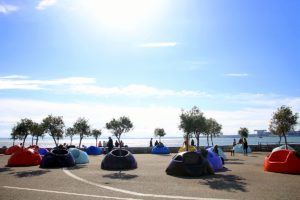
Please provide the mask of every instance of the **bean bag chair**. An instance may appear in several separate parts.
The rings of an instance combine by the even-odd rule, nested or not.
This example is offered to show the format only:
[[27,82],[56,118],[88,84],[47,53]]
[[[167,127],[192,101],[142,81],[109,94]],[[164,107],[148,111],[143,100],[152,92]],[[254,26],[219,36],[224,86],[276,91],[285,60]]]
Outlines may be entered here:
[[41,156],[42,156],[46,155],[49,151],[45,148],[39,148],[39,150],[38,151]]
[[137,163],[134,157],[128,150],[122,149],[114,149],[108,153],[104,158],[102,161],[101,165],[101,169],[108,170],[125,170],[136,169],[137,167]]
[[[218,147],[218,153],[222,160],[227,160],[227,157],[223,151],[221,147]],[[209,150],[213,151],[213,147],[208,147],[207,150]]]
[[193,176],[191,177],[205,175],[214,174],[214,170],[213,169],[206,158],[201,155],[201,153],[197,152],[183,152],[176,154],[172,159],[166,170],[167,175],[182,176]]
[[12,146],[7,149],[6,149],[5,153],[6,155],[10,155],[16,152],[24,150],[23,149],[23,147],[19,145],[16,145]]
[[75,166],[75,161],[73,157],[70,152],[69,153],[66,149],[54,148],[43,157],[40,166],[40,168],[55,168],[70,167]]
[[158,146],[153,147],[151,151],[152,154],[169,154],[170,152],[169,148],[166,147],[161,145],[156,145]]
[[[188,151],[190,152],[195,151],[197,151],[196,147],[194,146],[189,145],[188,147]],[[178,153],[185,152],[186,151],[186,147],[184,146],[183,146],[179,148]]]
[[75,162],[75,164],[85,164],[89,163],[89,161],[88,154],[85,152],[76,148],[69,148],[68,150],[74,158]]
[[287,150],[279,150],[271,153],[267,156],[265,157],[264,164],[264,169],[265,171],[274,172],[283,173],[300,174],[300,160],[299,155],[297,155],[295,151]]
[[98,147],[94,146],[89,146],[89,147],[85,149],[86,153],[89,155],[99,155],[103,154],[103,148]]
[[207,158],[207,159],[215,171],[219,170],[223,168],[222,160],[221,160],[220,156],[213,151],[209,149],[208,151]]
[[33,150],[34,149],[23,149],[20,151],[18,151],[12,154],[9,159],[8,162],[7,166],[13,167],[18,166],[32,166],[39,165],[42,159],[38,152]]
[[[241,144],[236,144],[234,147],[235,154],[236,153],[244,153],[243,145]],[[248,145],[247,152],[247,153],[251,153],[252,152],[250,147]]]
[[[277,151],[282,149],[286,149],[286,145],[282,145],[282,146],[277,147],[272,150],[272,152]],[[288,145],[287,144],[288,150],[296,151],[295,150],[295,149]]]

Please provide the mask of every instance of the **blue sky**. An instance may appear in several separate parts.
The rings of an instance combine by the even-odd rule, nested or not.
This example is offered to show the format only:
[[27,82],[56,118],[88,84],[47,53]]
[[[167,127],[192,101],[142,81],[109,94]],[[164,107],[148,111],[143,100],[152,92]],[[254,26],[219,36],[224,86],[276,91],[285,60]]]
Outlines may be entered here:
[[182,132],[178,130],[179,118],[182,109],[187,110],[196,105],[204,112],[205,116],[214,118],[223,125],[223,134],[235,134],[240,127],[248,127],[251,133],[255,129],[267,129],[272,113],[281,105],[291,106],[294,112],[300,112],[300,89],[299,85],[300,63],[300,22],[300,1],[204,1],[192,0],[170,1],[160,0],[152,1],[130,0],[125,1],[48,0],[0,0],[0,137],[8,136],[13,125],[22,118],[28,117],[38,122],[49,114],[64,116],[66,126],[70,126],[79,117],[86,117],[94,128],[102,128],[105,136],[110,134],[103,127],[110,119],[125,115],[130,117],[136,129],[125,136],[140,137],[151,137],[156,127],[166,128],[167,136],[182,136]]

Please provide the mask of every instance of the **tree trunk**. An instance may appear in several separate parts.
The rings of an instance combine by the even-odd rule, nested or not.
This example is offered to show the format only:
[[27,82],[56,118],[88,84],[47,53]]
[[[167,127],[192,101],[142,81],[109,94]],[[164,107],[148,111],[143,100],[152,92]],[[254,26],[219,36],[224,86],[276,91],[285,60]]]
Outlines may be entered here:
[[288,149],[286,136],[284,132],[283,134],[285,141],[285,145],[286,149]]
[[36,146],[38,146],[38,142],[39,138],[37,135],[36,140]]
[[69,145],[72,145],[72,137],[74,136],[70,136],[71,140],[71,144]]
[[186,139],[186,151],[188,151],[189,141],[189,134],[187,134]]
[[24,149],[25,143],[25,141],[27,137],[27,135],[26,135],[23,140],[22,146]]
[[279,135],[279,146],[281,143],[282,135]]
[[196,135],[197,145],[197,151],[200,151],[200,135]]
[[80,149],[82,139],[84,138],[82,137],[80,137],[79,146]]
[[98,141],[97,140],[98,140],[96,136],[96,144],[95,146],[98,147]]
[[207,135],[207,144],[209,148],[209,135]]
[[210,135],[211,139],[212,146],[214,146],[213,143],[213,139],[211,138],[213,138],[212,134]]
[[13,147],[15,144],[15,139],[13,139]]
[[34,137],[33,135],[32,137],[32,141],[31,145],[33,145]]
[[52,137],[55,143],[56,147],[58,146],[56,140],[54,136]]

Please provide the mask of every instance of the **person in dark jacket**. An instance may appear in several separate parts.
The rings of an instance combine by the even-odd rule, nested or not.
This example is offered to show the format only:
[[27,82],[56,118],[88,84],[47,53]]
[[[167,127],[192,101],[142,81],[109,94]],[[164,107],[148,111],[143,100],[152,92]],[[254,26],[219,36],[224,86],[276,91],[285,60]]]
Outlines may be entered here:
[[107,144],[108,150],[107,154],[108,153],[112,150],[114,146],[113,145],[113,141],[111,137],[110,136]]

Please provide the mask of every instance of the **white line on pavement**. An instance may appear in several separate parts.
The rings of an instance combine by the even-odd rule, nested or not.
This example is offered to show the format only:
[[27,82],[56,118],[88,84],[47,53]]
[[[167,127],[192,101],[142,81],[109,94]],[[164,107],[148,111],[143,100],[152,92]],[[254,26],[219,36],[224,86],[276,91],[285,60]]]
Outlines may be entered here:
[[97,195],[83,194],[78,193],[64,192],[60,191],[46,190],[39,189],[27,188],[16,187],[8,186],[3,186],[3,188],[10,189],[22,190],[33,191],[40,192],[51,193],[58,194],[71,195],[78,196],[89,197],[105,199],[109,199],[124,200],[140,200],[142,199],[125,198],[117,197],[101,196]]
[[137,196],[148,197],[161,198],[176,199],[195,200],[225,200],[227,199],[209,198],[201,198],[195,197],[177,196],[164,195],[150,194],[140,193],[127,190],[120,189],[95,183],[79,177],[75,175],[65,168],[62,170],[69,176],[75,179],[88,184],[105,189],[118,192],[124,193]]

